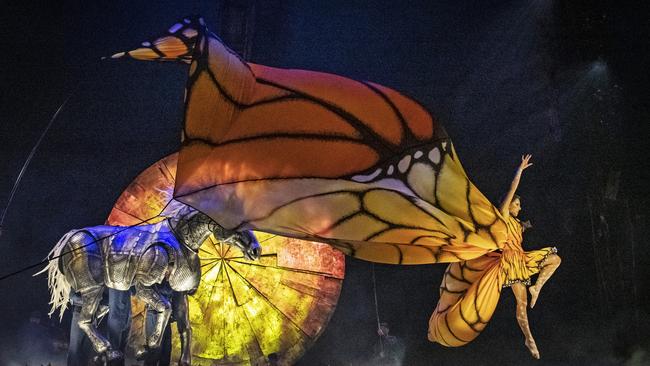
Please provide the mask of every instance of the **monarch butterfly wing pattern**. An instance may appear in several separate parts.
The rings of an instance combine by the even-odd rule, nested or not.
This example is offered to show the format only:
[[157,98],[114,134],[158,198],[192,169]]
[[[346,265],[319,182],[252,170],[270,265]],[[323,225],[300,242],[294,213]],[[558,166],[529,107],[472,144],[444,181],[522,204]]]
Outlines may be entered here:
[[132,50],[113,54],[110,58],[115,59],[131,58],[132,59],[148,61],[175,61],[189,64],[192,58],[195,42],[204,25],[203,19],[196,16],[189,16],[180,20],[159,36],[144,42],[138,47]]
[[[326,242],[332,244],[347,254],[363,259],[384,263],[418,264],[464,260],[474,258],[492,250],[493,244],[489,237],[485,238],[471,232],[471,242],[464,242],[464,229],[457,219],[411,193],[397,180],[369,183],[360,183],[343,180],[328,180],[311,178],[307,180],[296,179],[251,181],[217,186],[178,198],[191,205],[211,214],[217,221],[232,228],[255,228],[286,236]],[[395,187],[387,187],[386,183],[394,183]]]
[[503,274],[499,265],[500,257],[495,253],[491,253],[472,260],[450,263],[446,270],[440,288],[440,297],[437,305],[429,321],[428,337],[430,341],[436,342],[448,347],[457,347],[467,344],[478,336],[486,326],[493,314],[500,296]]
[[313,71],[280,69],[245,62],[202,25],[195,38],[185,99],[184,141],[179,158],[175,198],[204,212],[226,227],[234,229],[247,228],[300,238],[327,242],[355,257],[385,263],[421,263],[452,262],[475,258],[495,249],[505,238],[505,225],[499,213],[468,179],[444,130],[421,105],[391,89],[374,83],[356,81],[340,76]]

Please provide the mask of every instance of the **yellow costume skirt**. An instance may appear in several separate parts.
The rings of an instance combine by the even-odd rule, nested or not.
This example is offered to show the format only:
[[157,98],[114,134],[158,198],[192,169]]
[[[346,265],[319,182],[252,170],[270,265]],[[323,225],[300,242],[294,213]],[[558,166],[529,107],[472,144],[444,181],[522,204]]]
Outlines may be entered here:
[[530,277],[539,272],[548,256],[558,251],[553,246],[541,249],[527,252],[507,249],[501,252],[492,252],[472,260],[454,263],[450,264],[445,273],[440,289],[440,299],[430,319],[428,336],[430,341],[439,343],[445,346],[453,347],[465,345],[477,337],[491,319],[499,299],[502,288],[508,287],[517,282],[530,285]]

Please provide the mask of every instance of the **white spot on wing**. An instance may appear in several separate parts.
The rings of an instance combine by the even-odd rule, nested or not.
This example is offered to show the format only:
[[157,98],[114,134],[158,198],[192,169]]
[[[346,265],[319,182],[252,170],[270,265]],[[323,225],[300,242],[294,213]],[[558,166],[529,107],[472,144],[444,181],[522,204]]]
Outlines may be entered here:
[[443,150],[445,150],[446,152],[447,143],[445,140],[443,143],[442,141],[442,146]]
[[111,56],[111,58],[119,58],[124,56],[125,54],[125,52],[121,52],[117,53]]
[[394,171],[394,166],[392,165],[390,165],[387,170],[387,175],[392,175]]
[[176,32],[184,26],[178,22],[177,24],[175,24],[171,27],[169,28],[168,32],[170,33],[174,33]]
[[398,164],[398,170],[403,173],[407,170],[409,166],[411,161],[411,156],[409,155],[407,155],[401,159]]
[[196,36],[197,35],[197,31],[196,30],[191,28],[187,28],[182,32],[184,36],[188,38],[192,38]]
[[423,155],[422,151],[416,151],[414,155],[414,158],[417,159],[418,159],[423,156]]
[[190,19],[185,18],[184,21],[187,25],[188,24],[191,22]]
[[371,174],[367,175],[356,175],[352,177],[352,180],[359,182],[367,182],[372,180],[378,176],[381,172],[382,171],[380,168]]
[[143,42],[142,41],[142,46],[146,47],[150,47],[151,45],[151,43],[147,41]]
[[440,161],[441,156],[440,153],[439,149],[436,147],[429,152],[428,156],[430,161],[431,161],[435,164],[438,164]]

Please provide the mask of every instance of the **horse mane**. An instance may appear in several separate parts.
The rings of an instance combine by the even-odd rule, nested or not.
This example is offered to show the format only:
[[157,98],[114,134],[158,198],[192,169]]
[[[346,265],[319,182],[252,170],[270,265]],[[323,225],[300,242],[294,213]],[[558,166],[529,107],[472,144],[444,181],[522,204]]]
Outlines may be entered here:
[[50,252],[47,257],[49,260],[46,266],[40,271],[34,274],[33,277],[45,272],[48,272],[48,286],[51,296],[50,302],[51,308],[48,314],[51,317],[54,312],[59,308],[59,318],[62,320],[63,315],[68,305],[70,296],[71,286],[66,279],[64,274],[59,270],[59,259],[66,244],[72,235],[76,234],[77,230],[72,230],[64,235],[58,242]]

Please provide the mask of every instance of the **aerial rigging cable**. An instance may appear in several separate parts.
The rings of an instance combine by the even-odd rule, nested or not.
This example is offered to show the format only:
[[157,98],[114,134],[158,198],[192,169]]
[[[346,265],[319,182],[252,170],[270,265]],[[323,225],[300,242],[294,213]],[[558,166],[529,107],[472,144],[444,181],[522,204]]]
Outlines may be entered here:
[[[24,267],[18,270],[0,276],[0,281],[21,273],[36,267],[47,264],[49,262],[76,251],[98,242],[109,237],[116,235],[126,230],[136,226],[141,225],[155,219],[160,216],[160,212],[159,214],[149,218],[142,220],[135,224],[128,226],[123,227],[122,229],[116,232],[96,239],[86,244],[79,246],[74,249],[67,251],[55,256],[49,256],[42,260],[38,262]],[[161,214],[164,210],[164,207],[161,211]]]
[[[21,181],[31,162],[45,137],[64,108],[75,93],[79,90],[82,83],[87,80],[82,80],[77,83],[57,109],[43,130],[35,144],[24,162],[11,190],[9,197],[0,217],[0,236],[2,236],[4,221]],[[89,66],[94,66],[94,72],[89,73],[95,76],[102,67],[97,67],[101,64],[101,60],[99,63],[93,62],[85,64],[80,67],[82,70]]]
[[383,338],[383,330],[382,330],[379,316],[378,307],[378,302],[376,286],[375,270],[375,266],[373,262],[372,264],[372,274],[373,288],[375,308],[376,317],[377,325],[377,331],[379,338],[380,351],[380,355],[383,355],[384,351],[383,342],[382,336]]
[[79,84],[71,91],[63,102],[58,108],[42,132],[26,159],[15,181],[7,202],[0,218],[0,237],[2,234],[3,224],[9,208],[12,202],[18,187],[28,167],[44,138],[58,116],[78,88]]
[[[11,204],[17,191],[21,181],[30,164],[37,152],[43,140],[61,113],[64,108],[72,97],[79,89],[83,81],[77,83],[57,109],[41,133],[22,166],[10,192],[9,197],[0,217],[0,236],[2,236],[3,228],[3,224]],[[47,264],[50,261],[73,252],[69,251],[54,257],[48,257],[38,262],[6,274],[0,276],[0,281],[16,275],[36,267]],[[131,226],[123,228],[125,229],[146,223],[160,216],[160,212],[158,215],[143,220]],[[83,248],[105,238],[104,236],[92,242],[72,250],[78,250]],[[161,210],[161,214],[169,203]]]

